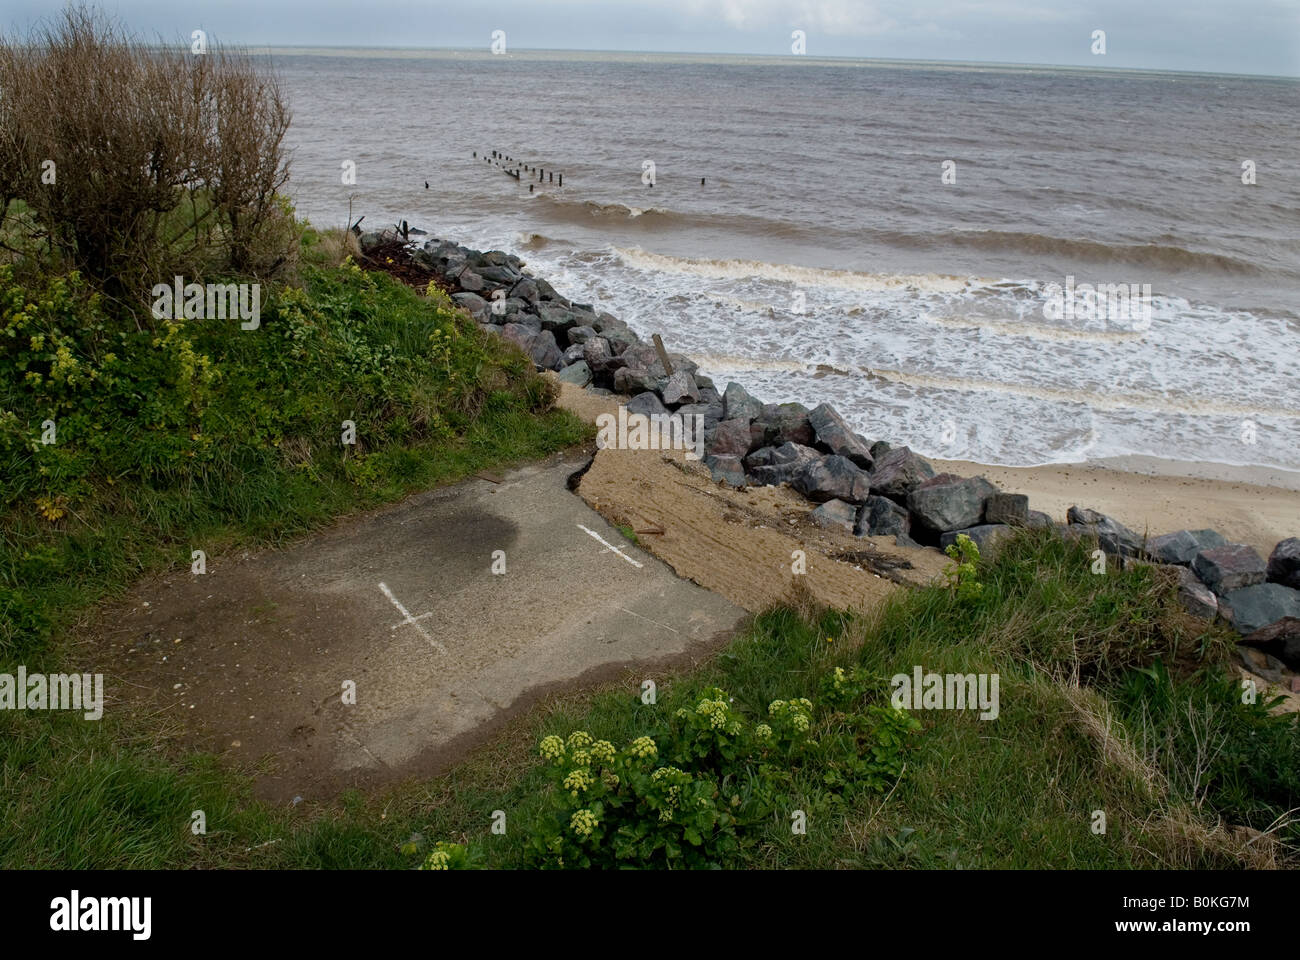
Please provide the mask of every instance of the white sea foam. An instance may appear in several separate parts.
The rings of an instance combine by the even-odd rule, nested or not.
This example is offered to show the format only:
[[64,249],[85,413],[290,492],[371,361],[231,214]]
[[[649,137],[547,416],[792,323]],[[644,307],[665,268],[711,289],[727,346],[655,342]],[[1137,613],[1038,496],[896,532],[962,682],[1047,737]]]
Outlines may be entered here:
[[[1284,322],[1159,294],[1152,299],[1152,327],[1147,331],[1086,329],[1042,317],[1041,281],[933,276],[892,276],[730,260],[695,261],[620,248],[579,254],[550,246],[532,265],[577,299],[596,301],[646,335],[657,331],[722,383],[733,378],[767,400],[831,401],[869,437],[906,442],[927,455],[1006,465],[1030,465],[1132,454],[1300,469],[1300,378],[1291,359],[1300,354],[1300,336]],[[792,312],[792,293],[805,291],[806,314]],[[1254,445],[1241,440],[1247,419],[1257,428]]]

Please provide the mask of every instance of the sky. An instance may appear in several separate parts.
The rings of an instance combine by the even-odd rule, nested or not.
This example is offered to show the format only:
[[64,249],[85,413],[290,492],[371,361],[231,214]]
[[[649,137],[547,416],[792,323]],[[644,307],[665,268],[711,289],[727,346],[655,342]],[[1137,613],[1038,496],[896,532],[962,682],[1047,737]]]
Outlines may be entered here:
[[[100,0],[97,4],[139,34],[174,39],[200,27],[224,42],[257,46],[374,46],[488,48],[493,31],[504,30],[508,49],[557,49],[791,55],[792,30],[804,31],[808,56],[976,61],[1300,76],[1300,0],[834,0],[347,0]],[[58,8],[54,0],[0,0],[0,26],[19,29]],[[1105,31],[1105,54],[1094,53],[1093,32]]]

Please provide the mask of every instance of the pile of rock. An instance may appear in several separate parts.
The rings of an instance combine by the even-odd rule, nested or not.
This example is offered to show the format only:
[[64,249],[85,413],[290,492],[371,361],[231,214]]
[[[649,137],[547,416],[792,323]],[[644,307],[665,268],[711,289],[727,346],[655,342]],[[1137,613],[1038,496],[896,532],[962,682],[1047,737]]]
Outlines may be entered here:
[[[430,239],[411,251],[412,260],[441,280],[452,293],[452,299],[482,326],[518,344],[538,368],[560,372],[565,380],[582,385],[594,382],[629,393],[641,392],[652,378],[651,368],[659,362],[653,348],[642,344],[626,323],[587,304],[575,303],[560,295],[546,280],[525,275],[520,258],[500,251],[479,252],[447,240]],[[689,376],[697,368],[687,357],[673,355],[669,361]],[[361,239],[362,252],[382,244],[385,234],[364,234]]]
[[[628,413],[699,415],[704,425],[705,462],[715,480],[735,486],[788,484],[816,506],[810,513],[815,522],[860,536],[893,536],[899,545],[945,548],[966,533],[986,555],[1017,527],[1054,527],[1066,536],[1090,536],[1109,554],[1178,567],[1182,603],[1194,616],[1223,618],[1254,644],[1291,666],[1300,667],[1300,538],[1279,542],[1266,563],[1250,546],[1229,543],[1214,530],[1185,530],[1148,539],[1111,518],[1086,508],[1070,507],[1064,525],[1029,507],[1026,496],[1002,492],[985,478],[940,473],[907,447],[862,438],[829,403],[810,409],[799,403],[766,404],[732,382],[721,393],[686,355],[668,353],[669,371],[658,352],[612,315],[564,298],[547,281],[525,274],[520,259],[500,251],[479,252],[446,240],[432,239],[410,248],[412,260],[438,278],[481,327],[517,343],[540,369],[556,371],[561,380],[602,392],[628,395]],[[363,252],[392,240],[391,235],[367,234],[360,239]]]

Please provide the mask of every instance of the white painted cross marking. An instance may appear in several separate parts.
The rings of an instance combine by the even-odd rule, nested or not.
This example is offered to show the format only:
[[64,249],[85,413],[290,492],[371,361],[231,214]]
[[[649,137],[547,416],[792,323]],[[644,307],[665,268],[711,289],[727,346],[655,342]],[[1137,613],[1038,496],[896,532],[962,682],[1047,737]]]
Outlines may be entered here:
[[439,642],[430,636],[418,621],[431,614],[425,614],[418,618],[412,616],[406,608],[395,596],[389,587],[385,583],[379,582],[378,587],[403,616],[405,618],[401,623],[394,625],[389,629],[395,630],[399,627],[408,624],[413,625],[428,642],[446,654],[446,648]]
[[621,551],[618,547],[607,542],[597,533],[581,524],[576,524],[583,530],[603,545],[609,550],[614,552],[637,568],[642,568],[643,564],[628,556]]

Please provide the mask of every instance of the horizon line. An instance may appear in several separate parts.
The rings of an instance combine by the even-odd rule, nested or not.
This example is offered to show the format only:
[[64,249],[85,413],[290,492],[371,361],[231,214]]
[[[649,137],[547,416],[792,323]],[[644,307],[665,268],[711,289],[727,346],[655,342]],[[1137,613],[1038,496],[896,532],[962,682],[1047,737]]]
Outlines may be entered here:
[[1084,72],[1132,72],[1300,81],[1300,74],[1240,73],[1222,70],[1193,70],[1164,67],[1115,66],[1047,63],[1043,62],[991,60],[959,60],[940,58],[906,58],[848,55],[823,55],[706,51],[609,49],[599,48],[517,47],[504,54],[494,54],[485,46],[464,46],[258,43],[233,45],[247,47],[250,51],[349,50],[411,52],[436,51],[475,53],[508,58],[514,53],[606,54],[702,57],[756,58],[794,62],[803,61],[825,62],[834,61],[894,64],[936,64],[955,67],[1009,67],[1026,69],[1073,70]]

